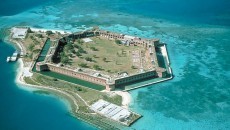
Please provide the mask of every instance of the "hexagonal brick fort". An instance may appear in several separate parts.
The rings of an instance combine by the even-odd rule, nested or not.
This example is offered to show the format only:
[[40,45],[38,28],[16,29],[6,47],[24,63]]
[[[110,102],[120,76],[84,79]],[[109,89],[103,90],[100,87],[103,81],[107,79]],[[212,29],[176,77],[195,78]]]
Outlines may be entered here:
[[[160,45],[165,47],[165,46],[162,42],[161,44],[159,39],[148,39],[131,36],[112,32],[98,29],[91,29],[93,30],[89,30],[81,32],[71,34],[60,39],[51,47],[50,47],[48,52],[44,61],[36,63],[36,70],[39,71],[52,71],[58,73],[76,78],[97,84],[105,86],[108,91],[114,90],[116,87],[130,83],[139,81],[145,79],[152,78],[156,78],[158,77],[163,78],[167,76],[169,72],[168,72],[166,68],[160,67],[158,63],[157,52],[156,52]],[[120,41],[128,46],[139,46],[145,48],[146,52],[144,53],[149,56],[148,57],[153,67],[150,69],[146,71],[141,70],[137,73],[131,74],[129,74],[123,71],[124,72],[119,72],[115,75],[110,75],[106,73],[99,71],[87,68],[88,69],[82,68],[78,68],[63,66],[59,64],[55,64],[53,61],[58,52],[60,45],[67,44],[67,42],[72,41],[78,39],[86,38],[90,38],[91,37],[98,37],[108,39],[116,40],[120,40]]]

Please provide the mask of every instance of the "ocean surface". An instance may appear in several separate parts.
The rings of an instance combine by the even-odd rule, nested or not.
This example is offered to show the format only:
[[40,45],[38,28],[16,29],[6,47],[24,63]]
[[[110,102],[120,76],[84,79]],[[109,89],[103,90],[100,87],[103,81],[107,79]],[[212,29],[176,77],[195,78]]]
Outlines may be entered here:
[[[132,101],[130,108],[134,111],[144,116],[129,128],[131,129],[146,130],[185,130],[189,129],[194,130],[230,130],[230,15],[230,0],[185,0],[116,0],[112,1],[104,0],[52,0],[48,1],[44,0],[20,0],[20,2],[15,0],[2,0],[0,6],[0,29],[23,25],[35,27],[64,30],[73,32],[83,30],[93,26],[100,26],[101,28],[126,34],[149,38],[160,38],[162,42],[167,43],[167,47],[174,75],[174,79],[166,82],[131,91]],[[18,66],[19,67],[18,63],[6,63],[6,57],[14,52],[15,47],[4,40],[4,36],[1,36],[0,43],[0,68],[1,72],[0,77],[0,130],[48,130],[52,129],[59,130],[90,130],[96,128],[72,117],[69,113],[68,103],[62,99],[52,95],[37,94],[27,87],[16,84],[15,80]]]

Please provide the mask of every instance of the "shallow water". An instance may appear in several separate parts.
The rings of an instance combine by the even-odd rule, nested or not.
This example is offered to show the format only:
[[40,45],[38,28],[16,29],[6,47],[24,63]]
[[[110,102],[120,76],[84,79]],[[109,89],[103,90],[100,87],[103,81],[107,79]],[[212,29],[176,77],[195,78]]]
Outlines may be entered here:
[[[167,43],[167,47],[174,75],[175,76],[173,80],[132,91],[131,92],[133,99],[130,108],[144,116],[130,127],[140,130],[157,129],[230,129],[230,98],[229,94],[230,90],[229,86],[230,82],[230,69],[229,65],[230,61],[229,55],[230,49],[230,8],[230,2],[226,0],[203,1],[193,0],[184,1],[180,0],[143,0],[112,1],[100,0],[96,1],[82,0],[53,0],[48,2],[38,2],[27,8],[25,5],[18,5],[18,10],[10,12],[0,8],[1,15],[0,20],[0,27],[3,28],[19,25],[26,25],[54,29],[59,29],[69,31],[77,31],[98,25],[104,29],[137,36],[149,38],[160,38],[162,42]],[[38,129],[94,129],[87,124],[72,118],[67,114],[68,110],[63,103],[58,101],[58,99],[53,97],[35,94],[24,90],[18,89],[14,82],[17,64],[5,64],[5,57],[13,52],[13,48],[1,42],[0,47],[4,49],[0,53],[1,62],[0,63],[2,72],[1,79],[9,79],[4,81],[1,85],[0,101],[4,104],[0,109],[1,115],[4,113],[0,118],[0,128],[7,129],[31,129],[33,125]],[[18,106],[22,106],[18,111],[13,108]],[[12,6],[6,2],[6,6]],[[35,116],[33,110],[37,112]],[[29,4],[28,0],[25,0]]]

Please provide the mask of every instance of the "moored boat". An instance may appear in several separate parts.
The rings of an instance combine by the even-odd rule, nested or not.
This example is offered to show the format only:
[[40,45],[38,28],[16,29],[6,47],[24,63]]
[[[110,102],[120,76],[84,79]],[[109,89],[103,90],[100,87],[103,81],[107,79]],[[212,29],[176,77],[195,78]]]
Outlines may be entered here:
[[5,61],[9,62],[11,58],[12,57],[7,57],[7,60]]

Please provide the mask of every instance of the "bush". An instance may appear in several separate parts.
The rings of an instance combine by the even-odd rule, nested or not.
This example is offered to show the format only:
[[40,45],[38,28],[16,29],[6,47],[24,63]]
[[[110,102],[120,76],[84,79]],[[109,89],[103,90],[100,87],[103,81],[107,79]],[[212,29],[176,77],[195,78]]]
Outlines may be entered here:
[[34,38],[32,34],[30,37],[30,39],[32,39],[33,41]]
[[64,51],[68,52],[69,51],[73,50],[74,49],[72,45],[73,44],[69,42],[69,43],[66,44],[64,48]]
[[69,56],[72,57],[73,56],[70,52]]
[[92,58],[88,57],[86,57],[85,60],[88,61],[92,62]]
[[82,88],[78,87],[77,88],[76,87],[77,91],[82,91]]
[[53,77],[53,81],[58,81],[58,79],[54,78]]
[[122,42],[121,41],[116,39],[115,42],[117,44],[122,44]]
[[69,58],[66,56],[61,56],[61,63],[66,64],[69,62]]
[[37,34],[35,35],[39,38],[43,38],[43,35],[41,34]]
[[83,56],[78,52],[76,52],[76,56],[81,57],[79,56]]
[[73,48],[71,51],[74,55],[76,52]]
[[90,47],[90,49],[94,51],[98,51],[99,50],[94,47]]
[[42,50],[40,49],[36,49],[32,51],[35,53],[38,53]]
[[81,44],[84,42],[80,39],[77,39],[77,41],[80,45]]
[[134,69],[138,69],[136,67],[132,65],[131,68]]
[[100,66],[96,65],[93,65],[93,68],[96,70],[101,70]]
[[27,32],[29,33],[33,33],[34,32],[30,29],[32,28],[28,28]]
[[87,52],[81,48],[79,48],[78,51],[80,53],[85,53],[86,55]]
[[51,31],[46,31],[46,35],[48,35],[48,36],[54,33]]
[[72,45],[76,48],[80,48],[80,46],[76,44]]
[[80,67],[87,68],[87,64],[85,63],[82,63],[78,64]]
[[34,44],[29,44],[28,49],[29,51],[33,51],[33,50],[35,46]]

